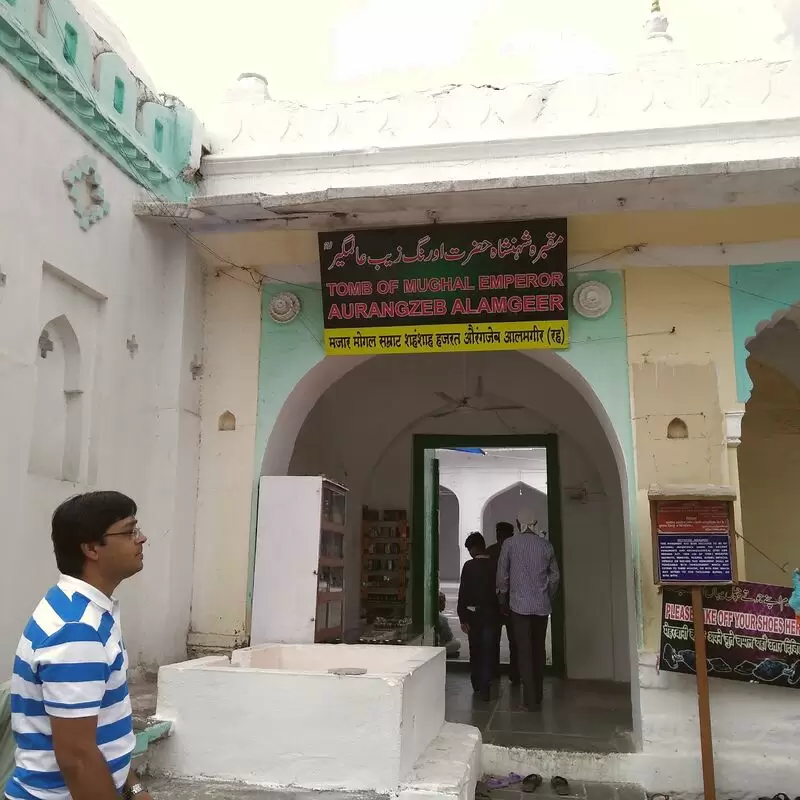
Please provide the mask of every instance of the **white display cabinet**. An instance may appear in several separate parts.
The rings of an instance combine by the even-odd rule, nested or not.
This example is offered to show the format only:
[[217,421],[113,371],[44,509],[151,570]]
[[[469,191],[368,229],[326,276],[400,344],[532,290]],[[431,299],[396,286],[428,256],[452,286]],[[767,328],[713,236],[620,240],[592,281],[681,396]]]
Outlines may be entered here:
[[347,488],[320,476],[265,476],[260,479],[251,632],[251,644],[332,642],[342,639],[344,618],[344,543],[347,518]]

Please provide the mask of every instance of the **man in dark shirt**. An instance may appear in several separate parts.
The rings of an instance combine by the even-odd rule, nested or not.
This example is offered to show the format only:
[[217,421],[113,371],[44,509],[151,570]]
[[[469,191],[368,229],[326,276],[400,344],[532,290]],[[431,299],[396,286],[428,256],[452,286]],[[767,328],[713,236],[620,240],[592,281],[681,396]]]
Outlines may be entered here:
[[[502,609],[496,629],[495,658],[495,677],[500,678],[500,648],[503,628],[505,628],[509,647],[509,677],[512,685],[519,685],[520,681],[516,644],[510,622],[510,613],[506,607],[504,614]],[[486,549],[493,563],[496,572],[503,543],[514,535],[514,527],[510,522],[501,521],[496,524],[496,542]]]
[[485,540],[482,534],[475,532],[468,535],[465,545],[472,558],[463,567],[460,581],[457,611],[462,629],[468,636],[472,685],[475,692],[480,694],[482,699],[488,701],[490,697],[491,684],[494,676],[496,631],[499,619],[499,608],[496,591],[496,565],[487,552]]

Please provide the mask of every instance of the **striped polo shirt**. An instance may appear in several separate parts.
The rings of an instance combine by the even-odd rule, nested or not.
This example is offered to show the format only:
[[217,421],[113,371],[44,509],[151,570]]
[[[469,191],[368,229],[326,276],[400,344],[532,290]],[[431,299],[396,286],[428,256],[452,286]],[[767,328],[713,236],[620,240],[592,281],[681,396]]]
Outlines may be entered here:
[[62,575],[57,585],[50,589],[36,608],[23,633],[15,657],[11,686],[12,726],[16,742],[16,767],[5,787],[6,797],[16,800],[68,800],[70,795],[55,758],[50,717],[73,718],[97,716],[97,744],[107,762],[115,785],[121,790],[128,775],[135,739],[127,680],[128,662],[121,635],[118,603],[84,581]]

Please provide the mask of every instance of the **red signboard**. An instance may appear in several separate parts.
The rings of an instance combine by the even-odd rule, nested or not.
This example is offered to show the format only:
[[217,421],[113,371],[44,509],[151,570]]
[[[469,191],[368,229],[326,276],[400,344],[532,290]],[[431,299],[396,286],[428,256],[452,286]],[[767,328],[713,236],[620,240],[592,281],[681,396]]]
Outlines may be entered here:
[[723,501],[698,499],[696,500],[680,500],[658,501],[656,512],[657,533],[693,534],[730,533],[730,517],[729,504]]

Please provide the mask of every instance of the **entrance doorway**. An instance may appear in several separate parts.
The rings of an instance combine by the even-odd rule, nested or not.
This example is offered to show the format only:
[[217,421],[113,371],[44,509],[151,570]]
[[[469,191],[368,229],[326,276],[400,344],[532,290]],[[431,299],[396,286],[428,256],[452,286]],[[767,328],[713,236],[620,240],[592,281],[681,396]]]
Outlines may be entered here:
[[[444,558],[440,549],[440,489],[454,491],[443,464],[453,447],[488,449],[544,449],[546,530],[553,541],[565,578],[552,631],[552,663],[542,715],[517,714],[507,678],[502,679],[490,706],[484,707],[473,697],[468,675],[454,671],[447,678],[447,718],[454,722],[471,722],[482,729],[485,741],[509,746],[556,747],[594,751],[630,749],[632,723],[630,678],[636,650],[629,633],[633,628],[625,519],[625,493],[617,450],[588,386],[554,354],[504,352],[323,359],[299,381],[277,417],[264,460],[264,474],[323,475],[349,488],[345,549],[345,641],[363,641],[365,629],[373,642],[396,643],[395,630],[409,630],[407,641],[414,642],[418,631],[432,645],[442,568],[457,576],[465,553],[459,541],[450,543]],[[491,517],[516,478],[476,509],[463,497],[445,501],[451,520],[457,511],[459,532],[466,526],[485,529],[484,512]],[[523,495],[537,484],[522,480]]]
[[[432,574],[427,586],[424,581],[414,584],[412,591],[414,617],[427,632],[437,627],[440,593],[447,602],[443,614],[461,647],[449,660],[465,664],[470,660],[466,637],[460,630],[456,612],[460,570],[469,557],[463,544],[472,531],[482,532],[488,546],[496,542],[495,526],[499,522],[509,522],[517,532],[528,528],[549,539],[553,545],[559,565],[563,563],[561,493],[557,435],[497,435],[471,436],[418,434],[413,438],[413,529],[423,534],[412,538],[412,563],[417,574]],[[547,665],[549,674],[564,676],[564,595],[560,590],[555,599],[547,639]],[[501,639],[501,666],[509,667],[509,648],[505,630]],[[458,514],[452,513],[454,503]]]

